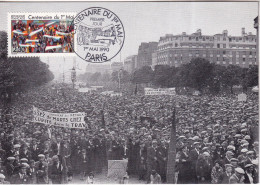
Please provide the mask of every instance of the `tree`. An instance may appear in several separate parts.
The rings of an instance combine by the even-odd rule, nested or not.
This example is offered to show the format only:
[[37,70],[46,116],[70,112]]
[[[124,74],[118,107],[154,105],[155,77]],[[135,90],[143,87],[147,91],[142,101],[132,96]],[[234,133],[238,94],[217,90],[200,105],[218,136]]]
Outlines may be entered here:
[[52,80],[53,80],[54,76],[50,70],[48,65],[40,61],[40,57],[35,57],[13,58],[7,58],[7,45],[4,43],[7,43],[7,36],[6,32],[0,32],[1,38],[0,43],[1,41],[0,54],[0,91],[7,93],[10,98],[11,94],[15,92],[19,92],[38,86],[42,85]]
[[145,83],[149,83],[152,82],[153,78],[153,73],[154,75],[152,68],[149,66],[143,66],[143,67],[137,70],[132,74],[131,79],[132,83],[139,84]]
[[244,81],[243,86],[247,87],[251,87],[259,85],[258,84],[258,66],[250,66],[249,70],[248,68],[246,72]]

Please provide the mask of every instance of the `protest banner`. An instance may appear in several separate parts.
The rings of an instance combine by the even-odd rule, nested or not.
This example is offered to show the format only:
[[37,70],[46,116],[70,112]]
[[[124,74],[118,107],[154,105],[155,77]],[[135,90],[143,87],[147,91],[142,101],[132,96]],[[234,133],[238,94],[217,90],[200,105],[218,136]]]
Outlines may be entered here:
[[78,91],[83,93],[91,91],[91,88],[83,87],[85,88],[79,88]]
[[152,88],[146,88],[144,89],[145,91],[145,95],[176,95],[176,93],[175,88],[160,88],[156,89]]
[[123,177],[126,173],[127,166],[128,162],[128,160],[108,160],[108,170],[107,177],[110,178],[123,178]]
[[244,93],[240,93],[242,94],[238,94],[238,101],[246,102],[247,100],[247,95]]
[[86,125],[85,121],[84,120],[85,114],[84,112],[76,113],[53,113],[41,110],[35,107],[33,107],[33,120],[31,121],[44,124],[52,126],[64,127],[71,128],[85,129]]

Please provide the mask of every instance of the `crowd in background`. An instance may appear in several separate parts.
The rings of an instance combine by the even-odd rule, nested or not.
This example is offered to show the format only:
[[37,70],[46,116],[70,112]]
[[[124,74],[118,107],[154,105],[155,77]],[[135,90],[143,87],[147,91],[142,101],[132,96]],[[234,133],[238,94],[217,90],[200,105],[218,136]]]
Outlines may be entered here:
[[[200,96],[159,96],[127,95],[112,97],[95,93],[80,93],[73,89],[50,87],[46,86],[23,93],[13,98],[8,114],[1,117],[0,173],[4,176],[6,181],[13,183],[67,183],[76,177],[84,180],[91,174],[98,174],[107,170],[107,160],[117,160],[128,159],[128,165],[127,172],[130,178],[135,177],[148,183],[166,183],[166,173],[171,126],[173,121],[173,111],[176,107],[176,135],[177,139],[176,148],[176,174],[175,178],[179,184],[194,183],[258,183],[258,97],[248,97],[247,102],[239,102],[236,97]],[[85,120],[88,125],[86,129],[74,129],[50,126],[32,122],[32,106],[34,106],[48,112],[63,113],[86,112]]]

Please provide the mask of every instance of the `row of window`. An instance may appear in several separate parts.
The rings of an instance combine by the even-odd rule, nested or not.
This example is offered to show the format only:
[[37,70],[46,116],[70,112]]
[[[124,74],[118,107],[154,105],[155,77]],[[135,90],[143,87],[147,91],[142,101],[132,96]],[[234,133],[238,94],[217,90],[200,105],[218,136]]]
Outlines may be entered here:
[[[231,64],[242,65],[246,66],[251,65],[257,65],[257,62],[247,62],[249,63],[245,62],[233,62],[219,61],[214,62],[217,64],[225,64],[223,65],[228,64],[229,64],[233,65]],[[181,61],[178,61],[174,60],[176,61],[163,62],[159,62],[156,64],[163,65],[167,65],[175,63],[176,64],[180,64],[178,63],[182,64],[185,62]]]
[[[198,45],[190,44],[181,43],[183,44],[174,43],[176,44],[171,43],[169,44],[161,46],[158,46],[158,49],[159,51],[171,48],[185,47],[194,48],[215,48],[214,46],[214,44],[196,44]],[[235,48],[240,49],[238,48],[245,49],[255,49],[256,47],[256,45],[229,45],[229,48]],[[217,44],[217,47],[216,48],[227,48],[227,45],[225,44]]]
[[205,41],[215,41],[213,40],[220,41],[239,42],[256,42],[256,36],[252,36],[236,37],[230,37],[212,36],[199,36],[195,37],[189,36],[180,36],[176,37],[169,37],[165,39],[161,39],[158,44],[168,42],[176,40],[184,40]]
[[[229,58],[221,56],[220,58],[220,56],[216,57],[217,56],[213,57],[212,56],[210,57],[206,57],[211,60],[214,58],[217,60],[215,61],[232,61],[230,60],[235,61],[247,61],[256,62],[256,58],[244,58],[246,57],[240,58]],[[183,58],[182,56],[180,57],[169,57],[169,60],[175,59],[176,60],[181,60],[182,62]],[[158,61],[168,61],[168,58],[158,58]],[[194,57],[198,57],[196,56],[189,56],[189,60]]]

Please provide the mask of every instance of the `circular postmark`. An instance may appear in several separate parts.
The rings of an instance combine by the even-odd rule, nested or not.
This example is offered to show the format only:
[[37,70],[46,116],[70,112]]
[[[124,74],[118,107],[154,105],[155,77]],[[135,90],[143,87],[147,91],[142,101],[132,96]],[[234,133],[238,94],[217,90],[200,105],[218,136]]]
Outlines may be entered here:
[[123,25],[121,21],[116,14],[109,10],[105,8],[97,7],[92,7],[86,9],[82,11],[76,15],[73,21],[75,36],[74,51],[79,57],[88,62],[96,63],[100,63],[108,61],[115,57],[120,51],[124,43],[125,33]]

